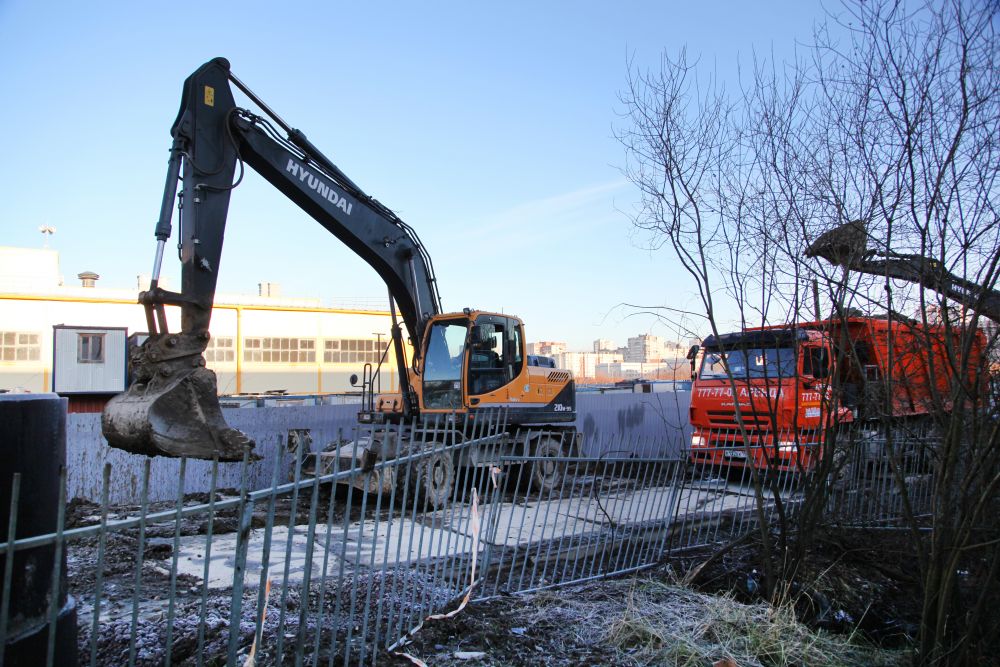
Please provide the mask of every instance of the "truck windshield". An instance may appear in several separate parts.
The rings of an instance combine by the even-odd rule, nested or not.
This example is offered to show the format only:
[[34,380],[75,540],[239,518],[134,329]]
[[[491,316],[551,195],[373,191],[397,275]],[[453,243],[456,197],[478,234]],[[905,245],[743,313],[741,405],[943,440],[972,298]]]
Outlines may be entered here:
[[702,379],[723,379],[727,377],[725,363],[726,361],[734,378],[740,379],[789,377],[795,375],[795,348],[747,348],[724,351],[716,350],[709,350],[705,353],[699,376]]

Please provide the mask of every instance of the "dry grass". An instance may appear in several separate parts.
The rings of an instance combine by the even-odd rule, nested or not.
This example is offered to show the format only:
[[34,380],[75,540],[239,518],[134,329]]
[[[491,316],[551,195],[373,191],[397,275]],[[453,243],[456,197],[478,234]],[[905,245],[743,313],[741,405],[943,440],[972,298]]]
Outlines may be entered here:
[[[860,638],[812,630],[795,619],[792,600],[776,608],[765,604],[743,604],[728,596],[703,594],[678,584],[669,567],[643,577],[599,581],[521,596],[508,596],[474,603],[456,617],[424,626],[407,650],[435,667],[539,667],[576,667],[580,665],[667,666],[709,667],[728,658],[739,667],[769,666],[892,666],[909,664],[912,657],[909,651],[878,649]],[[474,660],[460,659],[457,653],[470,651],[484,654]]]
[[633,582],[624,609],[611,616],[604,629],[604,639],[637,664],[700,666],[728,658],[741,667],[811,665],[849,666],[906,664],[911,657],[907,652],[881,650],[864,643],[860,639],[811,630],[797,621],[790,604],[774,607],[764,604],[743,604],[727,596],[701,594],[682,587],[653,580]]

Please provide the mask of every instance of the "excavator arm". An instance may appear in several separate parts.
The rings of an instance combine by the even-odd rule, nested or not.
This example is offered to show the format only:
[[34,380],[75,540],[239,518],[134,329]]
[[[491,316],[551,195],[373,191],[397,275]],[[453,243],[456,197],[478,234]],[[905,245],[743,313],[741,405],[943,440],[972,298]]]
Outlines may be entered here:
[[867,234],[862,221],[853,221],[825,233],[806,249],[806,257],[819,257],[853,271],[913,282],[938,293],[995,321],[1000,323],[1000,292],[952,274],[941,262],[918,255],[890,253],[880,253],[868,249],[866,244]]
[[[209,341],[209,326],[219,272],[230,194],[242,179],[243,165],[248,165],[374,268],[387,285],[394,322],[393,332],[405,411],[415,409],[404,357],[400,327],[394,318],[397,304],[416,351],[420,350],[426,320],[442,311],[432,263],[414,231],[385,206],[369,196],[307,140],[304,134],[290,127],[232,74],[227,60],[218,57],[199,68],[185,81],[180,110],[171,130],[173,138],[159,220],[155,232],[157,246],[150,288],[138,297],[145,308],[150,337],[131,357],[134,379],[128,390],[106,406],[101,425],[110,445],[140,454],[240,460],[254,443],[224,422],[218,402],[215,374],[204,367],[203,352]],[[162,259],[169,238],[175,198],[179,200],[180,219],[178,247],[182,267],[181,292],[170,292],[158,286]],[[181,332],[171,333],[166,329],[165,305],[181,307]],[[264,112],[263,116],[236,106],[231,84],[241,90]]]

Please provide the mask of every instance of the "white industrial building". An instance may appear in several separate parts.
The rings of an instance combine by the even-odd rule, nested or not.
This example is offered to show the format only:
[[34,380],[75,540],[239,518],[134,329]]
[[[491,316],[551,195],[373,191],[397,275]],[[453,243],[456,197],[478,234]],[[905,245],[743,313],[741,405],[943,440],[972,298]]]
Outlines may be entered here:
[[[57,250],[0,247],[0,390],[61,391],[68,394],[85,392],[89,382],[94,394],[120,391],[125,352],[121,339],[146,330],[144,309],[136,303],[138,288],[108,288],[97,286],[99,275],[88,272],[80,273],[78,285],[65,285],[61,277]],[[389,338],[391,320],[387,310],[324,307],[318,299],[296,299],[274,296],[219,294],[216,298],[211,327],[212,340],[205,355],[208,366],[217,372],[221,394],[258,393],[283,389],[291,393],[336,393],[350,391],[350,374],[361,375],[365,362],[376,363]],[[383,366],[382,389],[387,392],[396,386],[395,369],[391,362]],[[180,309],[167,307],[169,327],[179,330]],[[273,284],[261,292],[280,293]]]

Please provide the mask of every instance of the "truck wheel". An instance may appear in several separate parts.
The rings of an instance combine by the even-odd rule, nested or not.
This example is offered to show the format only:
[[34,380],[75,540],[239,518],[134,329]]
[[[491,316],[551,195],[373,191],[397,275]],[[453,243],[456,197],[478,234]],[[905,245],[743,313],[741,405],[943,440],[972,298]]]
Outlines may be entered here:
[[561,460],[564,456],[562,446],[559,440],[545,435],[536,443],[532,456],[546,458],[532,462],[531,482],[533,488],[541,493],[549,493],[561,486],[567,470],[567,464]]
[[409,476],[414,501],[420,508],[426,498],[427,507],[431,509],[441,509],[449,504],[454,484],[455,473],[453,460],[450,453],[434,453],[424,458],[415,461],[411,464]]

